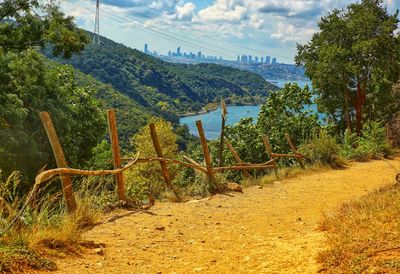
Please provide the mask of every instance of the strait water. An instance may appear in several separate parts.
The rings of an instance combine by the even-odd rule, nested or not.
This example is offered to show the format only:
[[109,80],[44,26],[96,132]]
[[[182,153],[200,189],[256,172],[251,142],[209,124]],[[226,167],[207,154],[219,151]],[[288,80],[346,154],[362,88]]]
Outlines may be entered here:
[[[195,123],[198,120],[202,120],[203,127],[205,132],[206,138],[210,140],[218,138],[220,133],[221,125],[221,110],[219,107],[218,109],[207,113],[198,115],[183,117],[180,118],[180,124],[184,124],[188,125],[190,132],[196,136],[198,136],[197,129]],[[243,118],[248,117],[252,117],[255,123],[257,120],[260,109],[260,106],[228,106],[228,118],[226,122],[227,125],[232,125],[237,123]],[[290,81],[284,80],[273,80],[277,86],[282,87]],[[311,81],[295,81],[299,86],[303,88],[306,84],[311,87]]]

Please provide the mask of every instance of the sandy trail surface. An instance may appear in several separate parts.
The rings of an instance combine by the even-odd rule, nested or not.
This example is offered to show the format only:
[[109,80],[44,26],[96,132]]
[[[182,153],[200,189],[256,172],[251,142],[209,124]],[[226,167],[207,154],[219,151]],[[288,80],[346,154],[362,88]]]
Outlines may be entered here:
[[[384,185],[394,182],[395,170],[385,161],[373,161],[366,163],[352,163],[349,168],[342,170],[330,170],[283,180],[262,188],[253,187],[245,188],[243,194],[238,193],[223,195],[217,195],[211,198],[179,204],[166,202],[158,203],[147,212],[136,213],[118,212],[122,217],[96,227],[84,234],[84,239],[106,244],[104,250],[87,250],[79,257],[69,257],[56,260],[59,269],[55,273],[238,273],[316,273],[319,269],[316,259],[317,254],[325,248],[324,233],[317,229],[323,213],[333,210],[342,203],[361,196]],[[400,170],[400,160],[388,161]]]

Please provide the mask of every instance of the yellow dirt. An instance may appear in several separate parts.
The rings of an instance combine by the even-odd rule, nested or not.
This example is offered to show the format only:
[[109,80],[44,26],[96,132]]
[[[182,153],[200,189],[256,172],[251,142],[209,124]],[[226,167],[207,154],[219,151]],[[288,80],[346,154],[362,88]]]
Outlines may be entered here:
[[[384,185],[394,182],[395,171],[384,161],[374,161],[366,163],[352,163],[350,167],[344,170],[332,170],[300,176],[294,179],[283,180],[261,189],[254,187],[246,188],[243,194],[218,195],[211,198],[179,204],[175,203],[158,203],[147,213],[130,214],[126,212],[118,213],[125,216],[114,221],[100,225],[84,234],[84,239],[106,244],[103,255],[96,254],[94,250],[89,250],[80,257],[68,257],[57,261],[59,270],[54,273],[247,273],[316,273],[319,269],[316,259],[317,254],[324,248],[324,233],[317,229],[323,212],[331,211],[344,202],[361,196]],[[389,162],[400,170],[400,160]]]

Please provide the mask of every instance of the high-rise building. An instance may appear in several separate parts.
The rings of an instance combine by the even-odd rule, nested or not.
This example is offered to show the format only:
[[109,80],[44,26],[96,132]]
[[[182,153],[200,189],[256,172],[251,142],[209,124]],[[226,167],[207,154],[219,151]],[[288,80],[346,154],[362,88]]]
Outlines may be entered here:
[[202,52],[200,51],[198,51],[197,56],[198,59],[201,59],[202,57]]
[[168,51],[168,56],[171,57],[172,55],[171,50]]
[[237,58],[237,62],[240,62],[240,55],[238,55]]
[[250,63],[254,62],[253,61],[252,55],[249,55],[248,58],[248,62]]
[[258,63],[258,57],[256,55],[255,59],[255,63]]
[[270,64],[271,60],[271,57],[270,56],[266,56],[265,62],[266,64]]
[[242,55],[241,60],[242,63],[247,63],[248,61],[248,57],[246,55]]
[[272,58],[272,64],[276,64],[277,63],[277,59],[275,58],[276,57]]
[[146,43],[144,46],[144,53],[148,54],[149,52],[148,48],[148,44]]
[[181,49],[180,45],[177,49],[177,53],[176,51],[177,55],[177,56],[181,56]]
[[261,61],[259,62],[264,63],[264,57],[261,57]]

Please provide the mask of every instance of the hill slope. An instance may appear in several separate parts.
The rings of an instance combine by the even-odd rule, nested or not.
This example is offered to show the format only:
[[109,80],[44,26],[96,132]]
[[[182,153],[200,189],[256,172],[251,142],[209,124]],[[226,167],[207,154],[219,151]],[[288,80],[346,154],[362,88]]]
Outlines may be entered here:
[[168,63],[102,37],[102,46],[88,45],[81,55],[77,55],[68,60],[52,57],[50,48],[43,51],[46,56],[59,62],[69,64],[103,82],[110,84],[117,90],[128,96],[141,105],[151,110],[154,114],[163,116],[171,120],[177,120],[176,114],[200,110],[205,105],[216,100],[222,96],[226,98],[234,96],[245,97],[261,97],[268,96],[269,91],[277,89],[277,87],[267,82],[260,76],[253,73],[213,64],[207,64],[189,65]]

